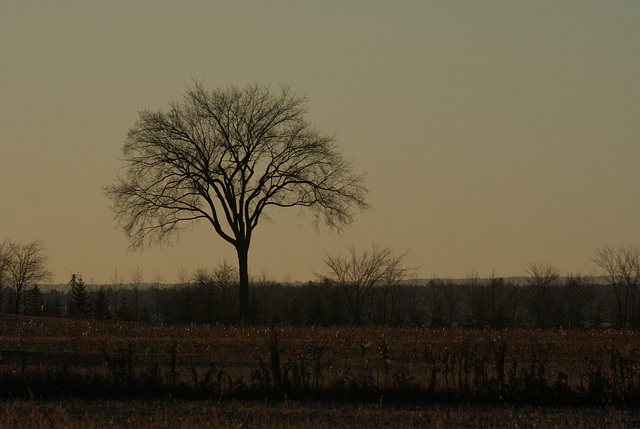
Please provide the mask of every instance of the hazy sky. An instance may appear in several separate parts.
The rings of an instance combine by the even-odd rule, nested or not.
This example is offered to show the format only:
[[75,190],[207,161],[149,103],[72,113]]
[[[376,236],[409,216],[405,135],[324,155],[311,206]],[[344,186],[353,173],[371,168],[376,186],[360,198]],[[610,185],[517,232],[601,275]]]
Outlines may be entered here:
[[375,243],[404,254],[418,277],[463,277],[471,272],[508,276],[524,274],[529,263],[552,263],[565,272],[591,272],[597,268],[590,260],[598,247],[640,245],[640,1],[446,1],[407,2],[329,1],[211,2],[207,1],[3,2],[0,6],[0,170],[1,238],[26,242],[39,237],[46,245],[55,282],[66,282],[75,271],[96,283],[110,283],[115,270],[126,278],[139,266],[148,282],[156,272],[167,282],[176,281],[178,271],[216,265],[224,258],[235,265],[234,249],[203,223],[184,233],[175,245],[126,255],[126,235],[115,227],[103,188],[120,170],[121,145],[139,110],[167,108],[169,100],[179,100],[195,78],[209,88],[255,83],[286,84],[309,99],[307,119],[321,131],[333,135],[360,172],[368,172],[369,201],[373,207],[340,235],[321,229],[318,234],[298,209],[271,212],[274,223],[262,223],[255,232],[250,255],[250,271],[254,276],[265,272],[274,280],[313,280],[323,270],[323,254],[346,252],[351,245],[363,250]]

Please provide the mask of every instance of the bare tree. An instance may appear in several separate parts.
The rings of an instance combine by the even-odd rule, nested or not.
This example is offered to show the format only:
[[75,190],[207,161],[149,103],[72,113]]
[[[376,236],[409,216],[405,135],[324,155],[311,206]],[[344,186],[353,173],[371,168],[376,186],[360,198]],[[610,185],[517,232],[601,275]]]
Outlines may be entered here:
[[485,308],[484,291],[482,283],[476,270],[474,270],[468,274],[464,282],[465,298],[466,307],[467,311],[465,317],[465,322],[472,328],[476,328],[482,325],[485,321],[484,312]]
[[454,326],[458,320],[459,314],[459,304],[461,300],[460,289],[453,279],[448,279],[440,282],[441,293],[446,307],[446,315],[447,319],[446,322],[447,326]]
[[335,256],[326,255],[324,262],[329,270],[329,274],[320,276],[320,277],[341,288],[345,294],[348,310],[354,323],[359,324],[363,323],[363,309],[373,287],[385,281],[396,283],[404,278],[409,270],[403,266],[403,259],[405,255],[393,256],[391,249],[387,248],[381,249],[374,245],[371,250],[359,254],[353,246],[346,256],[339,255]]
[[637,295],[640,282],[640,249],[632,247],[615,249],[611,247],[596,250],[596,257],[593,261],[603,269],[609,278],[614,295],[616,307],[616,324],[621,328],[634,328],[637,321],[635,316],[637,312],[636,305]]
[[152,320],[155,322],[160,322],[160,306],[161,302],[160,298],[161,286],[163,282],[160,272],[156,272],[153,276],[151,282],[151,289],[153,293],[153,297],[154,311]]
[[503,328],[506,324],[510,314],[512,315],[511,324],[515,319],[515,313],[517,305],[517,295],[512,295],[507,291],[511,289],[512,293],[517,293],[517,288],[512,287],[508,288],[503,278],[496,277],[493,271],[486,282],[484,289],[484,294],[486,299],[487,321],[489,326],[493,328]]
[[212,273],[212,278],[214,286],[217,290],[219,299],[221,320],[225,322],[229,322],[235,318],[234,314],[229,310],[235,305],[234,293],[237,297],[238,279],[238,274],[230,264],[225,259],[216,266]]
[[188,270],[184,267],[179,267],[177,271],[177,285],[181,287],[182,288],[188,287],[191,282],[192,278],[192,277]]
[[138,322],[139,318],[140,297],[141,293],[141,287],[143,283],[143,273],[142,268],[138,267],[131,273],[131,286],[133,302],[133,320]]
[[0,312],[2,311],[4,303],[3,299],[3,293],[5,285],[8,284],[9,278],[9,266],[11,262],[11,254],[9,248],[9,242],[5,240],[4,242],[0,243]]
[[237,313],[231,310],[232,305],[235,306],[234,298],[233,294],[237,295],[237,280],[238,276],[236,270],[225,259],[218,264],[213,270],[206,267],[200,267],[193,273],[192,280],[197,290],[200,307],[200,320],[210,322],[230,322],[237,319]]
[[219,236],[235,247],[238,258],[239,270],[239,310],[241,319],[246,319],[248,311],[248,255],[253,232],[261,219],[267,217],[268,207],[304,207],[312,209],[316,226],[321,220],[331,228],[338,229],[354,220],[355,209],[367,209],[363,176],[354,174],[351,163],[343,158],[332,137],[325,136],[311,127],[304,119],[306,99],[295,96],[286,86],[273,94],[268,87],[254,85],[242,89],[231,87],[210,92],[198,84],[188,90],[182,103],[172,103],[168,112],[141,111],[123,147],[126,174],[104,190],[112,200],[116,219],[130,238],[130,249],[140,249],[146,243],[167,241],[187,224],[201,219],[207,221]]
[[407,317],[407,309],[409,306],[409,286],[401,283],[405,278],[406,273],[398,271],[395,275],[393,274],[383,279],[377,287],[376,296],[377,300],[376,307],[376,315],[375,320],[377,323],[384,324],[398,325],[406,321]]
[[259,275],[251,280],[254,286],[254,292],[251,298],[251,307],[253,308],[252,321],[266,325],[271,324],[276,321],[281,320],[278,316],[280,308],[276,308],[281,302],[277,296],[276,291],[283,287],[269,276],[265,268]]
[[0,244],[0,287],[4,286],[6,279],[7,281],[9,271],[9,267],[11,259],[11,255],[9,249],[9,241],[5,241]]
[[424,289],[424,293],[422,296],[422,304],[426,314],[426,320],[429,326],[434,327],[445,326],[445,305],[443,295],[442,285],[440,281],[434,278],[430,280]]
[[111,285],[109,289],[109,293],[111,301],[110,305],[113,318],[117,318],[116,317],[117,310],[120,303],[119,295],[127,293],[124,291],[125,279],[123,275],[119,275],[116,268],[114,268],[114,272],[111,278]]
[[529,265],[527,272],[529,275],[528,281],[530,322],[539,327],[547,327],[550,319],[550,313],[554,303],[553,297],[560,275],[559,269],[550,264],[539,264],[533,263]]
[[48,257],[45,251],[44,243],[37,239],[25,244],[21,244],[13,241],[7,241],[9,265],[8,266],[9,278],[15,289],[15,294],[14,313],[19,314],[21,297],[25,286],[34,285],[41,282],[46,281],[50,278],[51,274],[46,268]]
[[570,329],[583,326],[585,322],[583,313],[588,304],[593,291],[593,277],[589,276],[584,276],[578,273],[574,275],[570,273],[565,280],[562,289],[563,296],[561,301],[566,307],[567,312],[566,322],[566,326]]

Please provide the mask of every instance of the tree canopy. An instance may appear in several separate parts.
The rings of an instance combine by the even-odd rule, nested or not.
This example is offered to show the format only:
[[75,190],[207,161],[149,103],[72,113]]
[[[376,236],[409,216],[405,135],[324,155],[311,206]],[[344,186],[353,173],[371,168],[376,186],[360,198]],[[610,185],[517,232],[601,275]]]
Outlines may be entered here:
[[365,198],[367,192],[362,175],[354,173],[351,162],[344,159],[333,137],[325,135],[314,129],[304,118],[307,103],[306,98],[295,96],[286,85],[273,92],[268,86],[252,85],[244,88],[230,87],[207,92],[200,83],[188,89],[182,102],[172,102],[168,111],[141,111],[137,122],[129,131],[123,150],[126,171],[106,191],[112,202],[116,220],[129,236],[131,249],[138,249],[149,243],[166,241],[192,221],[206,220],[219,236],[234,246],[238,254],[240,289],[240,317],[246,317],[248,309],[248,251],[254,230],[270,206],[285,207],[304,207],[313,211],[315,224],[322,222],[334,230],[352,222],[357,211],[368,208]]

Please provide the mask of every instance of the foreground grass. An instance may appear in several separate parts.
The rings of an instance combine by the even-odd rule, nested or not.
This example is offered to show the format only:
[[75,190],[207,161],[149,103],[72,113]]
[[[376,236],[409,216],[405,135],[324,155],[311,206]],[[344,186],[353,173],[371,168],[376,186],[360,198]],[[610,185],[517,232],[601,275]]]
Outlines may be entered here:
[[0,367],[0,397],[7,399],[114,399],[159,400],[171,398],[224,401],[243,400],[309,400],[357,404],[378,403],[465,404],[492,405],[640,407],[640,335],[633,332],[607,331],[579,331],[483,330],[365,327],[299,328],[290,327],[272,328],[195,325],[165,325],[16,317],[0,314],[0,347],[4,360]]
[[514,407],[510,406],[487,407],[463,405],[459,406],[435,406],[413,405],[395,406],[335,403],[275,402],[241,402],[231,401],[219,403],[208,401],[73,401],[12,401],[0,402],[0,427],[29,429],[60,428],[70,429],[143,427],[148,428],[174,428],[178,427],[201,428],[233,427],[270,428],[364,428],[391,427],[399,429],[424,427],[437,428],[471,427],[476,428],[503,427],[539,428],[554,427],[589,428],[600,427],[639,427],[640,415],[633,411],[614,409]]

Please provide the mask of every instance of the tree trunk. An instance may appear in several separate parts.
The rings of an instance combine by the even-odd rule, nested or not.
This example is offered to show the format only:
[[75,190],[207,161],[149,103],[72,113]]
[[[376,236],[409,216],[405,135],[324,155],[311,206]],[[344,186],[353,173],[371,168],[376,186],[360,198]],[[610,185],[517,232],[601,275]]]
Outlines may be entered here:
[[248,265],[248,247],[241,244],[239,244],[236,248],[238,256],[239,268],[239,311],[240,323],[245,323],[249,321],[249,288]]

